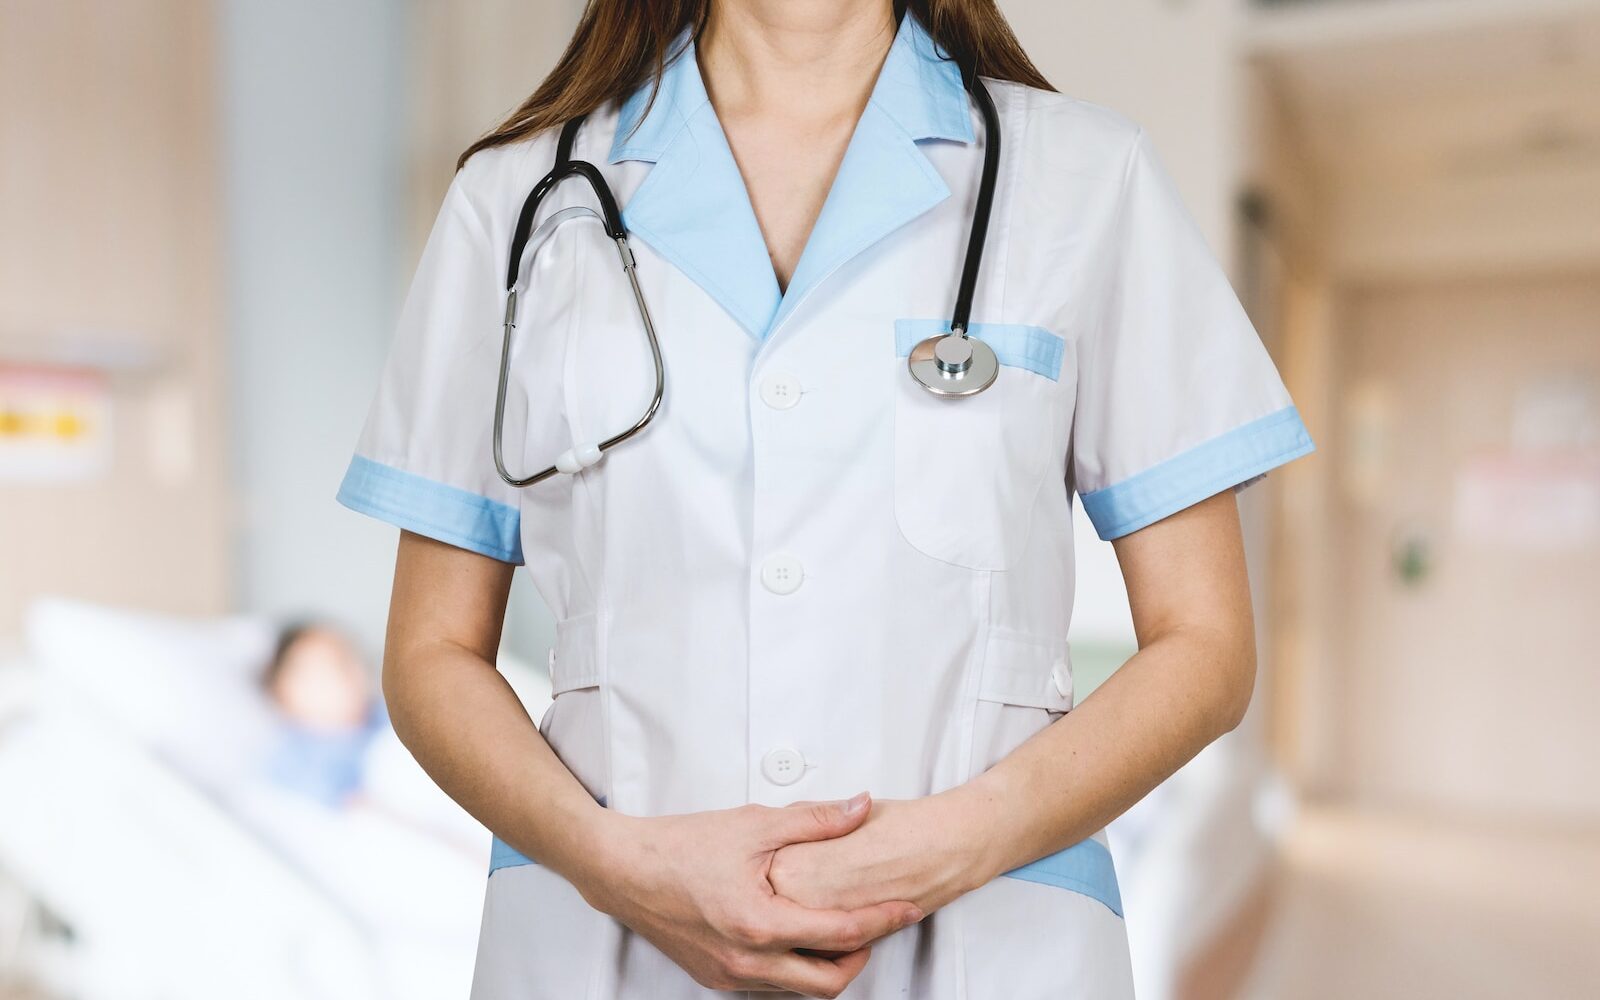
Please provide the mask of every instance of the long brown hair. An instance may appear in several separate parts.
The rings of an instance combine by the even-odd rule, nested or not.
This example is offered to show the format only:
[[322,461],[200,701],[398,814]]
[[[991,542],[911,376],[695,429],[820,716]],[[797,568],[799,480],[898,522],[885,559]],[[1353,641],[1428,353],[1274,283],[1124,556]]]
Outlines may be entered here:
[[[613,99],[627,96],[648,79],[657,80],[672,53],[668,49],[686,27],[697,40],[706,26],[711,0],[587,0],[574,35],[557,64],[531,96],[497,127],[473,143],[459,156],[458,170],[476,151],[513,143],[591,112]],[[897,19],[908,7],[946,54],[983,76],[1054,90],[1028,58],[994,0],[895,0]]]

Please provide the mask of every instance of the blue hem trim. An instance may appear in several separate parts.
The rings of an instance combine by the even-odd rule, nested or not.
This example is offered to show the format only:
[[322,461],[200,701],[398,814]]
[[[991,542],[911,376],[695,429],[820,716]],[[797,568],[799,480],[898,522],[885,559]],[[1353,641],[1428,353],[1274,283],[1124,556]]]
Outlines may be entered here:
[[490,875],[503,868],[515,867],[534,864],[534,862],[497,837],[492,837],[489,870]]
[[[489,876],[499,869],[532,865],[537,863],[519,852],[497,836],[492,836],[490,853]],[[606,797],[600,796],[596,800],[603,808],[606,804]]]
[[1316,450],[1295,406],[1290,406],[1240,426],[1109,487],[1080,495],[1083,505],[1100,538],[1109,541],[1149,525],[1229,488],[1248,483],[1271,469]]
[[482,496],[382,464],[360,456],[354,456],[337,495],[338,502],[352,510],[378,518],[403,529],[505,562],[520,565],[524,562],[520,536],[520,514],[517,509]]
[[1099,901],[1119,917],[1123,917],[1123,907],[1112,857],[1107,847],[1098,841],[1089,839],[1056,853],[1005,873],[1002,877],[1012,878],[1074,891]]
[[[1001,364],[1024,369],[1052,380],[1059,380],[1064,354],[1065,342],[1063,338],[1042,327],[1017,324],[985,323],[971,323],[968,333],[990,345]],[[895,321],[896,353],[902,357],[908,356],[914,345],[927,338],[950,332],[950,320],[920,319],[899,319]]]
[[[1105,845],[1091,839],[1006,873],[1002,876],[1073,891],[1094,899],[1106,906],[1119,917],[1123,916],[1122,901],[1111,855]],[[489,875],[501,869],[529,865],[536,863],[499,838],[494,836],[491,843]]]

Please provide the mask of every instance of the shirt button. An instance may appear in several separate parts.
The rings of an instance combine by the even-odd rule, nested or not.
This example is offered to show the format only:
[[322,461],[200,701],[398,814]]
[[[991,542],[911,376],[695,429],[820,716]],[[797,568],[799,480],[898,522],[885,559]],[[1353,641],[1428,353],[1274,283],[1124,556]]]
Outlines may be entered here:
[[760,575],[762,583],[772,593],[782,595],[791,594],[800,587],[804,577],[803,569],[799,560],[793,556],[785,554],[776,554],[767,558],[761,566]]
[[1052,673],[1052,679],[1059,694],[1070,701],[1073,696],[1073,681],[1070,664],[1065,660],[1057,660],[1053,666]]
[[781,410],[791,408],[800,401],[801,387],[799,380],[794,376],[786,374],[773,374],[763,379],[760,386],[760,395],[764,402],[772,408]]
[[786,747],[769,751],[762,759],[761,770],[764,777],[771,783],[782,786],[792,785],[802,777],[805,767],[805,760],[798,751]]

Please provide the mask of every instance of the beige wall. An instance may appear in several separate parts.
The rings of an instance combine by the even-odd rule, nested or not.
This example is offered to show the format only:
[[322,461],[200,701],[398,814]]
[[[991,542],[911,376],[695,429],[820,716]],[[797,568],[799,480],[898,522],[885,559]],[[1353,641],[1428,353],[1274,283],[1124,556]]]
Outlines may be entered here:
[[[1595,821],[1600,818],[1600,732],[1592,718],[1600,696],[1600,623],[1594,600],[1600,592],[1600,534],[1565,534],[1549,546],[1499,536],[1525,517],[1556,518],[1541,507],[1504,513],[1489,532],[1461,524],[1457,510],[1474,469],[1513,453],[1514,426],[1551,394],[1588,397],[1591,442],[1556,449],[1540,466],[1568,468],[1591,482],[1589,503],[1600,506],[1600,317],[1600,274],[1433,283],[1358,290],[1348,298],[1339,353],[1340,420],[1330,443],[1339,471],[1331,530],[1340,543],[1334,614],[1342,625],[1335,651],[1339,740],[1336,769],[1341,790],[1361,798],[1430,807]],[[1396,548],[1412,537],[1427,543],[1432,569],[1421,582],[1407,586],[1395,572]],[[1585,419],[1561,419],[1560,433],[1578,433]],[[1516,481],[1540,481],[1532,471]]]
[[538,85],[567,45],[582,5],[578,0],[460,0],[450,3],[415,3],[411,27],[408,101],[411,107],[408,132],[412,237],[419,250],[462,149],[514,110]]
[[1025,48],[1049,80],[1064,93],[1110,107],[1146,127],[1186,201],[1216,250],[1228,258],[1234,233],[1234,201],[1243,166],[1240,43],[1246,0],[1192,0],[1181,4],[1157,0],[1002,0],[1001,5]]
[[117,342],[149,347],[154,366],[120,376],[116,382],[115,463],[109,478],[86,485],[55,486],[0,483],[0,638],[13,633],[28,595],[52,591],[161,609],[215,611],[227,604],[226,499],[222,454],[218,198],[211,5],[173,0],[129,4],[110,0],[0,0],[0,140],[5,172],[0,189],[0,356],[70,349],[88,329]]

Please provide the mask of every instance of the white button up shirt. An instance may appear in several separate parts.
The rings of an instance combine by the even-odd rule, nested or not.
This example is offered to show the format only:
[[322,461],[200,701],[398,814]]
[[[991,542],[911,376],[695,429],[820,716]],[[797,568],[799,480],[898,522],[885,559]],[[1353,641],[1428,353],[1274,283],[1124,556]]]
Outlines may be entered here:
[[[552,670],[556,702],[540,726],[562,759],[607,807],[644,815],[844,797],[864,789],[883,799],[926,796],[975,776],[1073,706],[1068,631],[1074,587],[1072,504],[1076,495],[1104,539],[1132,532],[1313,448],[1268,356],[1141,130],[1114,113],[1056,94],[991,80],[1003,137],[999,184],[970,328],[1002,362],[995,385],[970,399],[937,399],[914,384],[905,365],[912,345],[948,327],[986,141],[957,71],[909,15],[902,24],[788,289],[781,294],[739,174],[687,43],[647,108],[650,86],[585,121],[573,153],[600,166],[619,198],[666,361],[666,400],[651,426],[592,467],[519,491],[500,481],[490,457],[506,256],[518,208],[554,159],[554,134],[478,153],[452,183],[407,300],[387,370],[339,498],[348,506],[491,558],[523,564],[560,623]],[[1129,994],[1119,898],[1101,837],[1001,878],[879,944],[850,998],[1115,997]],[[650,356],[611,243],[585,221],[566,224],[528,263],[505,439],[513,470],[542,469],[563,451],[630,426],[654,388]],[[698,998],[704,992],[651,946],[592,909],[561,879],[497,843],[474,996],[481,998]],[[550,196],[539,217],[591,197],[579,181]]]

